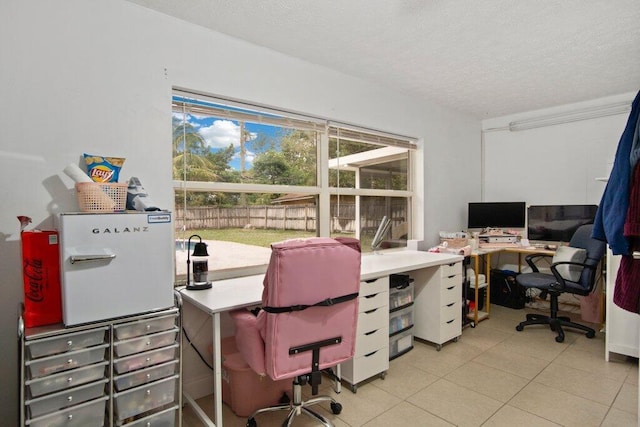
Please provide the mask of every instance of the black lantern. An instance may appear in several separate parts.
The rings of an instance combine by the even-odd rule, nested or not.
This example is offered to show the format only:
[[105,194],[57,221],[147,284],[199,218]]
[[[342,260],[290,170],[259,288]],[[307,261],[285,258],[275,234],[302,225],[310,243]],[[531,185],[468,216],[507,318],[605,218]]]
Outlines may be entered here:
[[[212,288],[212,283],[208,279],[208,258],[207,246],[198,235],[193,235],[188,238],[187,253],[187,284],[186,289],[191,290],[200,290]],[[192,256],[194,257],[193,264],[193,284],[190,279],[191,266],[190,251],[192,238],[198,238],[199,242],[194,245]]]

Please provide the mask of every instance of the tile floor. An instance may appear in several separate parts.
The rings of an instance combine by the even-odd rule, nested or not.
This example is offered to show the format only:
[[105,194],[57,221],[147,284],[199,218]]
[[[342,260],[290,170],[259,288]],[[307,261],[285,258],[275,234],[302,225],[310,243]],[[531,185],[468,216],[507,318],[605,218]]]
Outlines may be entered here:
[[[342,414],[332,415],[327,405],[321,405],[319,411],[332,420],[336,427],[443,426],[636,426],[638,401],[638,364],[636,359],[617,355],[606,362],[604,356],[604,336],[600,332],[591,340],[577,332],[566,331],[565,343],[555,343],[554,334],[548,328],[530,327],[521,332],[515,331],[515,325],[524,318],[526,310],[515,310],[493,305],[490,318],[480,323],[474,328],[466,327],[458,342],[447,343],[438,353],[433,345],[416,341],[413,350],[391,362],[385,379],[377,377],[359,385],[355,395],[344,385],[340,394],[333,393],[328,380],[324,381],[321,393],[332,393],[343,406]],[[278,412],[256,416],[258,427],[280,426],[286,413]],[[247,419],[238,417],[224,405],[224,427],[239,427],[245,425]],[[189,407],[184,406],[183,427],[195,427],[201,425]],[[198,400],[208,413],[212,413],[212,396]],[[293,426],[317,425],[306,417],[297,417]]]

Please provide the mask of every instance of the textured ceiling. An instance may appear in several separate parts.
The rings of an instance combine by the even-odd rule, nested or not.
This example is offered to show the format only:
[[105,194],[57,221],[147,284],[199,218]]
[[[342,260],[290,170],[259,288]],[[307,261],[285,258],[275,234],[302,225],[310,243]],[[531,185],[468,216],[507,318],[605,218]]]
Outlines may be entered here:
[[489,118],[640,90],[640,0],[634,0],[357,0],[128,0],[146,7],[298,58],[393,88],[402,92],[482,118]]

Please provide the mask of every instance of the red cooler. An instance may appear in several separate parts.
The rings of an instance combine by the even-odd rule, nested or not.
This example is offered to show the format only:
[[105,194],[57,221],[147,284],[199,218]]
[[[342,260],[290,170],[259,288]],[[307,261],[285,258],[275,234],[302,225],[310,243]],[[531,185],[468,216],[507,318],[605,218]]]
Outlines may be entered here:
[[26,328],[62,322],[62,311],[60,277],[58,233],[54,231],[25,231],[21,233],[24,292],[24,312],[23,316]]

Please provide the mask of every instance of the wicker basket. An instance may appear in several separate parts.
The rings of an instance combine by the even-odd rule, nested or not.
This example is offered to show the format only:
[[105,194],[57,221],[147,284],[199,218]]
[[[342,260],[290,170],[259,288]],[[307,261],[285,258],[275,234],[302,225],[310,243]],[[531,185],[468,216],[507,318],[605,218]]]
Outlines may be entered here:
[[127,191],[128,185],[124,183],[76,183],[76,192],[79,205],[81,212],[113,212],[124,211],[126,207]]

